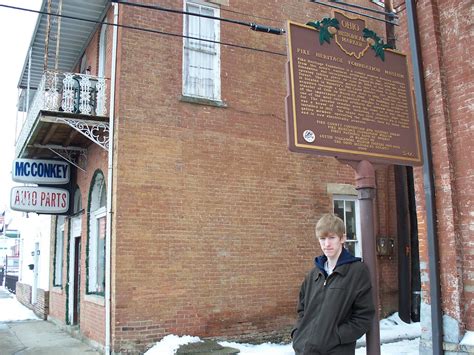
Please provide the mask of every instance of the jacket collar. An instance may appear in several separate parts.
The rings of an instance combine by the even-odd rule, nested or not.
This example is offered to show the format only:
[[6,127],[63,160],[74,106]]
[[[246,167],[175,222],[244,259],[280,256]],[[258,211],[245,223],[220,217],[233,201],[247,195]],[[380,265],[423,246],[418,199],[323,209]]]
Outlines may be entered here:
[[[361,261],[361,258],[355,257],[350,253],[347,249],[343,248],[337,262],[333,272],[337,272],[343,276],[347,273],[348,266],[344,266],[352,263]],[[315,258],[315,265],[324,276],[329,277],[324,269],[324,264],[326,263],[327,259],[326,255],[322,255]]]

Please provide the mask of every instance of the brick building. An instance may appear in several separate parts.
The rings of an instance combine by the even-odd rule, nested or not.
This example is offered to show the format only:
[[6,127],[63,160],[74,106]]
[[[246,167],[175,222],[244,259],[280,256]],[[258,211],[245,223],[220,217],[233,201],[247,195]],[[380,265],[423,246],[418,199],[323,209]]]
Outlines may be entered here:
[[[421,352],[428,354],[432,351],[432,320],[431,312],[433,289],[438,284],[440,294],[439,309],[433,310],[440,313],[440,336],[443,348],[454,353],[471,353],[474,349],[465,341],[474,330],[474,274],[473,215],[472,206],[474,187],[472,176],[473,170],[472,156],[473,152],[473,72],[472,59],[474,44],[472,37],[472,3],[468,1],[417,1],[416,8],[418,14],[421,72],[426,94],[426,114],[433,170],[427,173],[433,177],[433,187],[430,193],[433,197],[433,232],[430,239],[429,227],[430,219],[427,214],[425,190],[428,186],[421,167],[414,170],[419,232],[422,285],[421,321],[422,331]],[[402,16],[400,29],[397,33],[399,47],[408,52],[409,44],[406,17]],[[431,268],[437,268],[438,280],[434,277]],[[435,248],[438,253],[438,259],[431,253]],[[402,5],[402,13],[407,12]]]
[[[45,38],[48,32],[48,16],[40,14],[21,80],[28,115],[17,144],[17,158],[53,158],[60,155],[76,167],[71,207],[69,216],[58,216],[52,238],[49,318],[71,329],[107,351],[118,353],[142,352],[169,333],[247,340],[284,339],[295,318],[295,306],[299,285],[319,249],[314,237],[314,224],[320,215],[332,211],[342,214],[352,241],[347,246],[360,255],[360,221],[353,169],[331,158],[289,153],[286,144],[285,112],[286,80],[286,36],[273,36],[220,21],[122,4],[113,6],[106,0],[63,1],[61,13],[70,17],[50,22],[48,69],[58,68],[44,72]],[[303,23],[332,16],[329,8],[301,1],[283,0],[278,3],[245,0],[169,1],[151,2],[169,8],[224,18],[236,18],[283,28],[287,19]],[[378,239],[394,243],[394,249],[378,255],[381,314],[386,315],[398,310],[400,294],[410,295],[414,289],[400,289],[394,166],[377,169],[376,232]],[[379,34],[386,32],[383,23],[366,21]],[[210,39],[227,44],[187,39],[181,35]],[[59,1],[54,0],[51,11],[58,12]],[[376,4],[360,1],[364,5],[378,8]],[[87,23],[71,17],[92,20]],[[47,0],[41,8],[47,11]]]

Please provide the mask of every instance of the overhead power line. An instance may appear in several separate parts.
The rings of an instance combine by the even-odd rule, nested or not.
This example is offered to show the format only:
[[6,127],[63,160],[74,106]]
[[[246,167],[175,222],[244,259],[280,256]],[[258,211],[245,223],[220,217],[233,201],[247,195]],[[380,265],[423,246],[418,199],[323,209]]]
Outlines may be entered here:
[[167,12],[184,15],[194,16],[199,17],[211,19],[223,22],[226,22],[234,24],[241,25],[248,27],[255,31],[264,32],[277,35],[281,35],[285,33],[285,30],[280,28],[276,28],[251,22],[247,22],[243,21],[214,16],[195,13],[187,11],[172,9],[157,5],[153,5],[138,3],[131,3],[127,1],[119,0],[110,0],[113,2],[129,6],[149,9]]
[[[333,5],[332,3],[334,3],[352,7],[356,7],[361,8],[361,6],[359,6],[351,4],[344,3],[341,1],[336,1],[330,0],[331,3],[329,3],[325,2],[321,0],[309,0],[309,2],[337,9],[351,13],[363,16],[374,20],[383,22],[399,26],[396,22],[378,18],[373,16],[361,13],[357,11],[352,10],[337,6]],[[392,16],[394,15],[393,13]]]
[[50,12],[45,11],[28,9],[4,4],[0,4],[0,7],[8,8],[16,10],[53,16],[54,17],[58,17],[98,24],[104,24],[121,28],[135,30],[150,33],[174,37],[190,39],[205,42],[218,44],[226,46],[259,52],[275,55],[282,56],[286,56],[286,53],[279,52],[232,43],[217,41],[175,33],[162,31],[130,25],[116,24],[104,21],[93,20],[70,15],[58,14]]

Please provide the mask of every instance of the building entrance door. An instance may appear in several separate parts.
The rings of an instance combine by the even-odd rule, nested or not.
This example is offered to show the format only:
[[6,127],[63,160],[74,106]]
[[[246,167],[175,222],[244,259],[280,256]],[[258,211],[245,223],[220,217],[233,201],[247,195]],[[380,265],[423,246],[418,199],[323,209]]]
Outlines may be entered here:
[[80,291],[81,269],[80,265],[81,245],[81,238],[79,237],[74,238],[75,242],[74,249],[74,273],[73,296],[73,314],[72,325],[79,325],[80,315]]

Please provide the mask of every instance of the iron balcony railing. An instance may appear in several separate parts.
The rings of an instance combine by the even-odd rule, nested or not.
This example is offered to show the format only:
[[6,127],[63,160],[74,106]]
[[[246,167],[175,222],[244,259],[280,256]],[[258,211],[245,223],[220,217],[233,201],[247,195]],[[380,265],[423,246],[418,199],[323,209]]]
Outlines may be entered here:
[[40,111],[48,111],[63,112],[93,116],[107,116],[106,103],[106,79],[87,74],[67,73],[63,73],[52,71],[46,71],[43,75],[39,86],[28,112],[24,123],[16,142],[16,157],[21,152],[31,133],[32,128],[36,125]]

